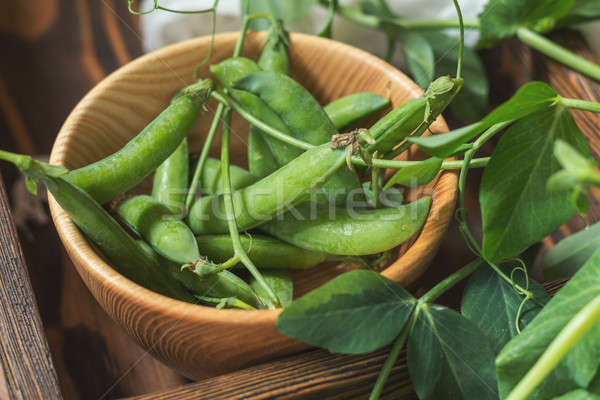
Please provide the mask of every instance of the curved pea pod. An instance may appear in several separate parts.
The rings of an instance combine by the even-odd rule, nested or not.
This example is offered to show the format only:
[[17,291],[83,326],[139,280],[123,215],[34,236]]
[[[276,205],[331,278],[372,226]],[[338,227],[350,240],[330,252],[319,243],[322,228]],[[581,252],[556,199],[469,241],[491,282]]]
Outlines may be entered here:
[[287,49],[289,42],[289,33],[284,29],[282,21],[274,19],[272,22],[263,46],[263,49],[258,61],[258,65],[262,70],[278,72],[284,74],[289,74],[290,68],[290,64]]
[[200,256],[194,235],[186,224],[175,216],[167,206],[146,195],[140,195],[125,200],[118,205],[116,212],[127,224],[150,244],[157,253],[174,262],[181,264],[189,263],[198,260]]
[[[263,71],[250,74],[236,83],[235,88],[249,92],[257,96],[280,117],[283,122],[289,129],[293,136],[314,145],[318,145],[329,142],[337,130],[321,106],[304,87],[288,76],[274,72]],[[340,204],[345,202],[347,194],[354,190],[359,194],[361,186],[356,173],[345,167],[334,174],[324,186],[325,190]]]
[[170,280],[165,271],[142,251],[136,242],[108,212],[101,206],[87,193],[64,179],[66,171],[63,167],[50,165],[34,160],[30,156],[21,155],[0,151],[0,158],[13,163],[30,179],[41,180],[58,203],[74,222],[109,261],[114,268],[128,278],[149,289],[180,300],[193,302],[194,300],[179,284]]
[[377,150],[381,153],[386,153],[390,151],[404,139],[417,129],[424,122],[427,105],[427,100],[424,98],[411,99],[392,110],[376,122],[368,131],[375,140],[377,144],[366,146],[369,151]]
[[100,203],[105,203],[137,185],[173,153],[191,128],[196,119],[199,112],[209,99],[214,84],[209,80],[203,80],[184,89],[181,95],[172,101],[168,107],[120,150],[113,154],[103,159],[81,168],[69,172],[64,178],[84,190]]
[[[308,269],[326,261],[330,260],[327,254],[315,251],[309,251],[269,237],[261,235],[242,235],[240,238],[243,247],[246,251],[249,257],[259,268],[280,269]],[[196,238],[200,252],[210,260],[216,263],[221,263],[226,261],[231,258],[234,254],[231,237],[228,235],[201,235]]]
[[356,211],[337,209],[334,218],[330,218],[330,209],[312,211],[306,208],[301,211],[302,219],[293,213],[286,213],[283,218],[278,218],[261,225],[261,229],[280,239],[299,247],[314,251],[318,251],[341,255],[362,255],[373,254],[392,249],[408,239],[417,232],[423,225],[429,212],[431,197],[424,197],[416,201],[399,207]]
[[[249,186],[235,191],[232,194],[237,225],[240,230],[247,230],[283,212],[289,207],[309,198],[311,194],[323,185],[345,162],[345,152],[341,150],[331,150],[329,144],[325,144],[306,151],[294,160],[268,176]],[[188,215],[188,224],[196,234],[227,233],[228,228],[222,195],[215,195],[198,199],[192,206]]]
[[[230,92],[233,98],[242,106],[257,118],[274,128],[279,130],[293,137],[293,133],[277,114],[263,101],[255,95],[249,92],[241,90],[231,89]],[[266,135],[262,135],[270,149],[272,154],[279,166],[283,166],[296,158],[303,153],[303,150]]]
[[255,307],[259,305],[259,301],[257,296],[248,284],[234,274],[228,271],[223,271],[217,274],[210,275],[205,278],[200,277],[190,270],[185,268],[182,269],[180,265],[164,258],[157,254],[145,241],[136,241],[141,249],[158,264],[161,265],[171,278],[175,280],[191,292],[198,296],[221,298],[235,297]]
[[164,204],[171,209],[173,213],[182,214],[186,197],[189,178],[189,166],[188,145],[187,138],[185,138],[175,150],[157,169],[153,178],[152,195],[155,199]]
[[[207,158],[202,172],[201,187],[202,191],[206,194],[218,194],[222,193],[222,187],[223,187],[221,175],[221,161],[213,158]],[[240,189],[250,185],[258,181],[260,179],[243,168],[234,165],[230,165],[230,180],[232,190]]]
[[273,154],[265,136],[260,129],[254,126],[251,126],[248,138],[248,167],[251,174],[260,177],[264,177],[276,171],[279,167],[278,163]]
[[261,70],[259,66],[254,61],[244,57],[230,57],[220,62],[220,63],[211,65],[210,68],[211,73],[216,76],[219,81],[227,88],[231,87],[241,79],[250,74]]
[[[287,50],[289,38],[280,20],[272,20],[270,28],[266,37],[262,52],[257,64],[262,70],[277,72],[288,75],[290,66]],[[277,144],[275,139],[268,137],[261,130],[255,126],[251,126],[248,138],[248,165],[250,172],[258,176],[263,177],[268,175],[278,169],[280,165],[271,148],[270,142],[275,142],[274,145],[277,152]],[[296,154],[289,159],[295,158]]]
[[343,129],[378,111],[382,110],[390,104],[390,100],[374,93],[366,92],[359,92],[338,98],[324,107],[324,110],[332,121],[337,130]]

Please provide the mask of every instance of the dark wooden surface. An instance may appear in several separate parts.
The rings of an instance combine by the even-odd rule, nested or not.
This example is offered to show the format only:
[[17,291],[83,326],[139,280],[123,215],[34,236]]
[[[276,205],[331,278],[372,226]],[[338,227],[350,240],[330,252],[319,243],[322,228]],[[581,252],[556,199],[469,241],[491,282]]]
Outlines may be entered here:
[[[59,243],[55,230],[38,210],[22,208],[27,199],[15,170],[2,163],[0,167],[16,217],[21,241],[44,328],[64,398],[69,399],[105,399],[159,393],[146,398],[211,398],[243,398],[252,394],[255,398],[364,398],[383,362],[383,353],[357,357],[334,356],[322,351],[315,351],[236,373],[210,379],[195,386],[183,386],[189,382],[144,352],[101,310],[82,283]],[[58,129],[72,108],[87,91],[114,69],[142,53],[136,18],[128,14],[125,0],[30,0],[18,2],[0,2],[0,44],[4,56],[0,68],[0,148],[41,156],[48,154]],[[600,86],[530,50],[515,40],[499,49],[482,53],[492,86],[492,104],[497,104],[509,97],[521,84],[533,79],[549,81],[562,95],[600,101]],[[453,223],[430,270],[412,289],[419,294],[473,258]],[[576,121],[592,142],[595,158],[600,155],[600,117],[589,113],[575,112]],[[478,233],[480,225],[476,198],[481,171],[472,171],[468,187],[471,228]],[[598,200],[594,199],[587,222],[577,216],[545,242],[546,246],[599,217]],[[401,398],[407,391],[406,368],[399,364],[395,369],[385,398]],[[554,37],[584,55],[591,56],[578,34],[562,33]],[[457,287],[439,300],[450,305],[455,305],[462,287]],[[219,397],[215,393],[219,390],[229,390]],[[492,144],[483,150],[491,152]]]
[[0,175],[0,372],[0,399],[29,399],[42,398],[50,400],[62,399],[57,377],[48,346],[28,273],[8,204],[8,199]]

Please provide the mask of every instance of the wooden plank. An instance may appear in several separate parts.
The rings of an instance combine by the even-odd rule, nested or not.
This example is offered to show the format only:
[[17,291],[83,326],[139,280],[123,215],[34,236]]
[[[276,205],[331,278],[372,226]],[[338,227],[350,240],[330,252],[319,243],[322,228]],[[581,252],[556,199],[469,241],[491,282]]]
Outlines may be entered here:
[[9,399],[62,399],[57,379],[35,299],[14,224],[9,209],[7,195],[0,175],[0,343],[0,360],[5,388],[4,390]]
[[[323,350],[314,350],[295,356],[253,367],[240,371],[212,378],[171,390],[130,398],[138,400],[193,400],[257,400],[276,399],[280,400],[297,399],[367,399],[389,350],[385,349],[367,355],[353,356],[333,354]],[[392,371],[381,398],[386,399],[411,399],[416,398],[412,391],[412,386],[409,379],[405,351]]]

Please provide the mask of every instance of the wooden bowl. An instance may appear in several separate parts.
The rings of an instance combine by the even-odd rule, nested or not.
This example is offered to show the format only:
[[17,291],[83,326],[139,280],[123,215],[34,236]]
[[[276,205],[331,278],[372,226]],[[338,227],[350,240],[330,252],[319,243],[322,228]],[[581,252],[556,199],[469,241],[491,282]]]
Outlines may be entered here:
[[[152,292],[123,277],[99,256],[57,203],[50,197],[50,210],[59,235],[80,276],[104,310],[149,352],[190,378],[199,378],[231,371],[305,349],[307,345],[278,333],[275,323],[279,310],[251,311],[223,310],[181,302]],[[116,71],[91,90],[74,109],[61,128],[52,150],[50,161],[72,169],[88,164],[116,151],[136,134],[164,108],[175,91],[192,82],[193,67],[208,54],[210,37],[203,37],[170,46],[141,57]],[[353,92],[370,91],[390,98],[394,107],[423,94],[417,85],[395,68],[370,54],[339,42],[302,34],[292,34],[290,51],[292,75],[323,103]],[[427,191],[433,195],[431,210],[423,229],[410,244],[401,247],[397,260],[382,274],[405,285],[412,282],[424,272],[435,254],[453,214],[456,199],[457,177],[455,173],[442,172],[433,183],[412,194],[417,197]],[[296,275],[297,295],[352,267],[347,265],[324,266]],[[246,166],[246,146],[247,124],[237,118],[233,124],[231,159],[237,164]],[[238,33],[227,33],[215,36],[215,45],[210,64],[231,56]],[[211,103],[190,134],[190,145],[193,152],[200,149],[216,104]],[[259,55],[264,36],[260,33],[250,33],[246,40],[243,54],[254,59]],[[438,132],[448,131],[445,122],[440,118],[431,128]],[[209,76],[207,63],[198,76]],[[218,155],[218,142],[213,150]]]

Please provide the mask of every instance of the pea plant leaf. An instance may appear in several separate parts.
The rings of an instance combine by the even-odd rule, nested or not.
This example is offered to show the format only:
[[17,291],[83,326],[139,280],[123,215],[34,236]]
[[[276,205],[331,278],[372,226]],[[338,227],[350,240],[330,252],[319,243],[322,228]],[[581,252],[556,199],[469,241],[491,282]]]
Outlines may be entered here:
[[427,88],[434,78],[435,64],[434,52],[430,42],[419,33],[407,32],[400,36],[400,40],[405,57],[408,69],[418,85],[422,88]]
[[[600,251],[595,253],[585,264],[528,325],[521,334],[513,338],[502,350],[496,358],[496,366],[501,398],[505,397],[530,369],[558,334],[584,306],[600,294]],[[596,323],[590,330],[581,337],[577,343],[546,377],[528,399],[534,400],[552,398],[576,389],[588,387],[600,365],[600,323]]]
[[562,27],[569,26],[595,20],[600,18],[600,3],[596,0],[575,0],[575,2],[568,14],[559,20],[557,26]]
[[566,278],[574,275],[597,250],[600,249],[600,223],[596,223],[565,238],[547,252],[542,260],[542,268],[545,280],[556,280]]
[[557,99],[557,94],[550,86],[542,82],[535,82],[525,83],[511,98],[488,114],[484,119],[477,123],[460,128],[445,134],[423,137],[407,138],[409,142],[417,144],[422,150],[428,154],[442,158],[450,156],[461,146],[491,126],[496,124],[519,119],[538,111],[552,107],[555,103]]
[[419,164],[399,169],[388,181],[383,188],[387,189],[396,184],[412,187],[424,185],[432,181],[440,170],[442,165],[443,160],[440,158],[432,157]]
[[480,37],[478,46],[486,48],[491,47],[503,40],[512,37],[521,26],[543,32],[551,29],[555,27],[556,21],[568,14],[574,4],[574,0],[489,0],[483,10],[479,15],[480,27]]
[[410,334],[408,341],[408,369],[415,390],[420,400],[451,400],[460,399],[497,400],[498,396],[494,367],[494,353],[489,339],[471,321],[452,310],[438,305],[423,305],[421,309],[416,323]]
[[[486,265],[478,268],[469,280],[463,294],[461,308],[462,314],[476,324],[485,335],[492,341],[494,348],[494,353],[497,354],[505,344],[518,334],[516,323],[517,313],[524,297],[516,292],[513,286],[500,277],[492,268]],[[541,307],[534,302],[529,300],[522,309],[519,325],[521,329],[529,323],[540,311]],[[548,302],[549,298],[543,286],[533,280],[529,279],[529,288],[534,294],[536,299],[544,303]],[[518,271],[514,274],[515,282],[526,288],[526,279],[522,272]],[[502,271],[510,277],[512,268],[508,266],[501,266]]]
[[417,300],[396,283],[383,277],[376,272],[367,270],[356,270],[341,275],[296,300],[281,313],[277,322],[278,329],[286,335],[336,353],[355,354],[368,353],[389,344],[400,332],[414,309]]
[[484,235],[482,249],[485,258],[495,262],[515,256],[533,244],[539,241],[556,229],[574,214],[575,208],[566,193],[547,193],[546,188],[546,180],[561,167],[553,154],[553,144],[558,139],[563,139],[586,156],[590,151],[585,138],[575,123],[569,111],[560,105],[551,109],[543,110],[522,119],[512,126],[501,138],[483,174],[480,190],[483,230]]

